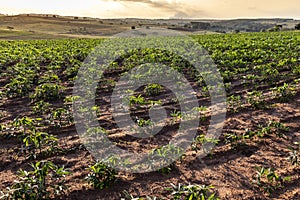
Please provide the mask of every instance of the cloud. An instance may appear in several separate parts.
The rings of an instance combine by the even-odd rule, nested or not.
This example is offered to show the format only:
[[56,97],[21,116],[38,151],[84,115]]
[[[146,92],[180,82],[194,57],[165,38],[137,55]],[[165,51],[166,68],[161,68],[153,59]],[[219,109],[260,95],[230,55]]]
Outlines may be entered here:
[[245,18],[250,17],[254,18],[261,17],[281,17],[296,18],[300,19],[300,7],[299,0],[287,0],[283,2],[280,0],[253,0],[249,1],[243,0],[88,0],[84,1],[78,0],[67,0],[41,0],[9,0],[0,0],[0,2],[2,13],[10,14],[25,13],[29,13],[33,12],[38,13],[51,13],[63,15],[71,15],[88,16],[104,18],[124,18],[129,17],[152,18],[237,18]]
[[254,10],[258,9],[254,6],[252,7],[248,7],[248,10]]
[[155,8],[163,9],[169,11],[173,11],[178,5],[179,4],[175,2],[171,3],[167,2],[169,1],[161,1],[145,0],[115,0],[113,1],[123,2],[127,2],[140,3],[149,4],[147,5]]
[[[205,16],[205,13],[199,7],[199,3],[196,1],[189,1],[189,4],[185,1],[178,1],[154,0],[115,0],[113,1],[124,3],[128,2],[133,3],[146,4],[147,6],[148,7],[153,8],[162,12],[168,13],[172,18],[194,18],[196,17]],[[195,4],[197,4],[197,8],[195,10]]]
[[176,12],[172,18],[190,18],[192,17],[188,14],[182,11],[178,11],[180,12]]
[[171,3],[167,1],[162,0],[158,1],[148,0],[115,0],[113,1],[124,3],[129,3],[127,2],[133,3],[146,4],[147,7],[153,8],[162,11],[160,12],[173,13],[180,12],[183,5],[181,3],[175,2],[171,2]]

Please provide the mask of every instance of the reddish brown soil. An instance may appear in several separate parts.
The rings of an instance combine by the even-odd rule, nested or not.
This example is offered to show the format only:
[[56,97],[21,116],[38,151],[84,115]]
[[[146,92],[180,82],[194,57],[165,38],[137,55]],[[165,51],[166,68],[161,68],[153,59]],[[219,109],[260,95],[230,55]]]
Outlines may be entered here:
[[[155,172],[140,174],[134,174],[119,172],[117,181],[107,189],[101,190],[94,189],[83,180],[88,173],[87,168],[94,163],[94,159],[81,143],[74,125],[64,127],[60,129],[51,129],[51,133],[58,135],[60,146],[68,151],[44,158],[38,158],[38,160],[47,159],[58,165],[64,165],[72,171],[71,175],[66,176],[66,181],[69,191],[62,199],[121,199],[124,189],[134,196],[146,197],[146,196],[154,196],[167,199],[171,199],[170,192],[165,190],[165,188],[178,183],[186,184],[190,183],[211,185],[215,186],[214,190],[221,199],[280,199],[295,200],[300,199],[300,191],[299,166],[292,166],[287,159],[290,147],[296,147],[293,143],[300,140],[300,95],[296,94],[288,103],[277,103],[267,109],[258,109],[246,108],[236,113],[227,113],[223,134],[230,133],[243,133],[246,129],[255,130],[259,124],[265,125],[269,120],[279,121],[291,129],[281,138],[273,134],[265,138],[255,138],[251,140],[246,140],[244,144],[233,149],[230,144],[225,144],[223,135],[220,142],[211,154],[202,159],[196,158],[193,152],[189,151],[181,161],[177,161],[169,174],[164,174],[160,172]],[[9,138],[2,136],[0,140],[0,151],[1,155],[0,170],[0,189],[3,190],[14,182],[16,178],[16,173],[20,168],[30,170],[28,164],[34,161],[23,157],[19,152],[20,145],[16,137]],[[291,181],[284,183],[284,188],[276,191],[270,195],[266,194],[253,184],[256,166],[262,166],[276,169],[276,173],[282,176],[291,176]],[[22,98],[3,100],[0,109],[5,111],[1,119],[1,123],[6,124],[19,115],[24,116],[32,116],[30,99]],[[104,113],[99,119],[106,128],[113,127],[113,122],[108,113]],[[144,147],[138,141],[127,143],[127,148],[137,150]]]

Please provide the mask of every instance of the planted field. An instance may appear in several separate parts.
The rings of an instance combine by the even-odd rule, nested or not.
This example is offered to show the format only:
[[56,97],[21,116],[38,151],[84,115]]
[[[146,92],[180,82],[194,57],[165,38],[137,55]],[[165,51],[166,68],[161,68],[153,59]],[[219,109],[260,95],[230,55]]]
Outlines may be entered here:
[[[194,40],[207,50],[219,70],[224,82],[227,104],[227,113],[221,136],[217,138],[206,137],[212,114],[210,94],[210,86],[206,84],[201,73],[197,73],[192,66],[177,55],[157,49],[135,49],[113,62],[110,67],[103,72],[103,78],[97,84],[95,104],[92,109],[97,114],[98,132],[105,135],[115,145],[125,150],[138,153],[147,152],[151,155],[156,155],[163,161],[169,162],[171,152],[181,151],[170,145],[165,146],[180,127],[180,123],[185,120],[190,120],[178,102],[188,100],[174,95],[170,89],[159,84],[147,84],[129,93],[128,103],[131,117],[137,127],[151,127],[154,123],[149,115],[151,107],[160,106],[165,109],[167,119],[165,125],[153,138],[137,138],[127,134],[116,125],[111,107],[111,98],[114,88],[122,76],[131,69],[143,63],[157,61],[183,74],[195,92],[199,106],[192,109],[200,115],[200,121],[193,142],[185,153],[176,161],[153,172],[141,173],[119,172],[109,167],[109,163],[118,161],[113,159],[107,163],[98,161],[90,153],[77,133],[73,116],[73,102],[86,100],[72,94],[77,73],[86,58],[96,46],[105,41],[101,39],[73,39],[38,41],[0,41],[0,149],[1,153],[0,172],[0,198],[7,199],[168,199],[300,199],[299,159],[300,149],[300,32],[279,32],[274,33],[229,34],[192,36]],[[205,157],[198,159],[199,152],[206,143],[217,145]],[[147,71],[146,76],[162,73],[158,67],[157,71]],[[144,77],[132,77],[138,79]]]

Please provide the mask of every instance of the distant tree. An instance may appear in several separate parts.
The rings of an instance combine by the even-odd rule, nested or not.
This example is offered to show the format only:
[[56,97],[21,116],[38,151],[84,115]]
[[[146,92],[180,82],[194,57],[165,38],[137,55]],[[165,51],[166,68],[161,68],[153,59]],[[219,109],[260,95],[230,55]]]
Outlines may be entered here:
[[296,30],[300,30],[300,23],[298,23],[295,27]]
[[274,31],[279,31],[284,27],[281,25],[277,25],[274,27]]
[[7,26],[7,29],[12,30],[15,28],[11,26]]
[[214,32],[225,34],[227,32],[222,30],[217,30]]
[[272,32],[277,32],[281,30],[282,29],[282,25],[275,25],[275,26],[267,31]]

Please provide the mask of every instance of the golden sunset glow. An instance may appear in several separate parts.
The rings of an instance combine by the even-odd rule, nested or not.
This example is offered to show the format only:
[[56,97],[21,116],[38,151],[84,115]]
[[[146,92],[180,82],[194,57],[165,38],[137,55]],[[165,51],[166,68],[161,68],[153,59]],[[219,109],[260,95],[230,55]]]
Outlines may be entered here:
[[123,18],[127,17],[150,18],[234,18],[256,18],[263,17],[272,18],[276,17],[287,18],[291,18],[300,19],[300,5],[298,0],[289,0],[285,1],[273,0],[264,0],[266,1],[256,0],[249,1],[241,0],[191,0],[187,1],[179,0],[87,0],[85,1],[75,0],[11,0],[0,0],[1,8],[0,13],[5,14],[36,13],[41,13],[65,15],[105,18]]

